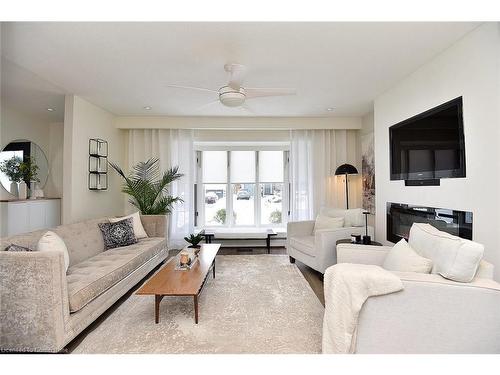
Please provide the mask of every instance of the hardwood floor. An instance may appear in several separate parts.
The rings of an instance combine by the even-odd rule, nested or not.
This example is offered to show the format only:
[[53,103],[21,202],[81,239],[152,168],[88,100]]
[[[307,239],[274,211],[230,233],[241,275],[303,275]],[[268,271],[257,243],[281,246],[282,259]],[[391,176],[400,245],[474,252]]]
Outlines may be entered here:
[[[148,274],[145,278],[123,296],[105,312],[90,325],[71,342],[66,347],[62,352],[65,353],[71,353],[87,335],[91,332],[108,317],[127,299],[137,290],[142,283],[153,275],[163,264],[162,263]],[[323,280],[323,275],[320,273],[297,261],[296,260],[295,264],[303,275],[322,304],[324,305]],[[249,248],[241,247],[224,247],[219,250],[219,255],[238,255],[267,254],[267,249],[264,247],[253,247]],[[286,249],[283,247],[271,247],[271,254],[286,254]],[[176,255],[179,252],[171,251],[167,260]]]

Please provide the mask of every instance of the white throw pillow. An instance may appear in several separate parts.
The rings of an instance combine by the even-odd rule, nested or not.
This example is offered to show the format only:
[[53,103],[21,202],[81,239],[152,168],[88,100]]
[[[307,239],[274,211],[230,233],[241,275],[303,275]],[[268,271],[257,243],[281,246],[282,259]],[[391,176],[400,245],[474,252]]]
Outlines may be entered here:
[[411,247],[421,255],[427,258],[432,259],[433,265],[432,273],[436,273],[448,279],[461,282],[470,282],[474,277],[484,253],[484,246],[478,243],[455,236],[437,229],[429,224],[418,223],[414,223],[410,230],[409,243]]
[[344,217],[344,227],[361,227],[365,226],[365,218],[363,214],[364,210],[362,208],[350,209],[342,209],[322,207],[320,211],[320,215],[324,216],[335,217]]
[[423,257],[413,250],[405,240],[401,239],[396,245],[394,245],[387,255],[383,264],[383,268],[392,271],[409,272],[426,273],[430,273],[432,266],[432,260]]
[[37,251],[53,251],[60,252],[63,254],[65,266],[65,271],[67,271],[69,266],[69,254],[66,246],[62,238],[55,233],[51,231],[47,231],[39,240],[37,244]]
[[315,222],[314,231],[315,233],[317,230],[326,229],[335,229],[342,228],[344,225],[344,218],[340,217],[333,217],[318,215]]
[[108,220],[112,223],[113,223],[129,218],[133,218],[133,228],[134,234],[137,240],[138,239],[147,238],[148,236],[143,227],[142,222],[140,218],[139,212],[135,212],[135,213],[122,217],[115,218],[111,218]]

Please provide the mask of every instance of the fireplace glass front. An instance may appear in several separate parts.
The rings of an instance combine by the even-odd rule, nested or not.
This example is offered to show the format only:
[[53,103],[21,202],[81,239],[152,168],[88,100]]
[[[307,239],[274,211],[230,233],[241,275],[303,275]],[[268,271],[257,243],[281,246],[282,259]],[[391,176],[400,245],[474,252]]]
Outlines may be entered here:
[[410,229],[413,223],[427,223],[442,231],[467,239],[472,240],[472,220],[473,216],[472,212],[460,211],[449,209],[394,203],[389,202],[387,205],[387,240],[396,243],[402,238],[408,239]]

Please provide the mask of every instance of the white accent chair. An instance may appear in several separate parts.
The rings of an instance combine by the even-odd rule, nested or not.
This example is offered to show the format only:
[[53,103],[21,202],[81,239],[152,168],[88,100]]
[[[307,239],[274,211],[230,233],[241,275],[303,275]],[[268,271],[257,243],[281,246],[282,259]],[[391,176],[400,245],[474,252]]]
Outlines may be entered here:
[[[393,272],[403,281],[404,289],[400,292],[369,298],[362,307],[358,320],[356,353],[388,354],[489,353],[500,353],[500,284],[493,280],[493,265],[481,259],[472,282],[458,282],[446,279],[436,273]],[[338,244],[337,249],[337,263],[369,264],[382,266],[386,256],[391,247]]]
[[[332,217],[344,217],[344,227],[332,229],[322,229],[314,231],[315,220],[290,222],[287,225],[287,240],[286,244],[287,252],[290,258],[290,262],[293,263],[297,260],[323,274],[327,268],[337,263],[336,246],[337,240],[344,239],[350,239],[352,233],[361,235],[365,234],[365,218],[363,214],[363,209],[349,209],[321,208],[320,215]],[[369,226],[367,230],[373,241],[373,228]]]

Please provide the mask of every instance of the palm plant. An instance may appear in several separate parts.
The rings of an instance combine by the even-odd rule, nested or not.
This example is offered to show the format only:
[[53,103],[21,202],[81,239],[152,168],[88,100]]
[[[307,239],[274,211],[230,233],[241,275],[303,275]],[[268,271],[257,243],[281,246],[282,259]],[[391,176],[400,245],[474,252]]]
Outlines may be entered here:
[[122,191],[131,196],[129,203],[138,208],[141,214],[146,215],[163,215],[171,213],[173,205],[182,201],[181,197],[175,197],[169,194],[168,187],[170,183],[181,178],[183,174],[178,173],[179,166],[172,167],[161,174],[160,172],[159,159],[152,158],[147,161],[137,163],[127,175],[124,172],[116,163],[108,162],[111,166],[124,180]]

